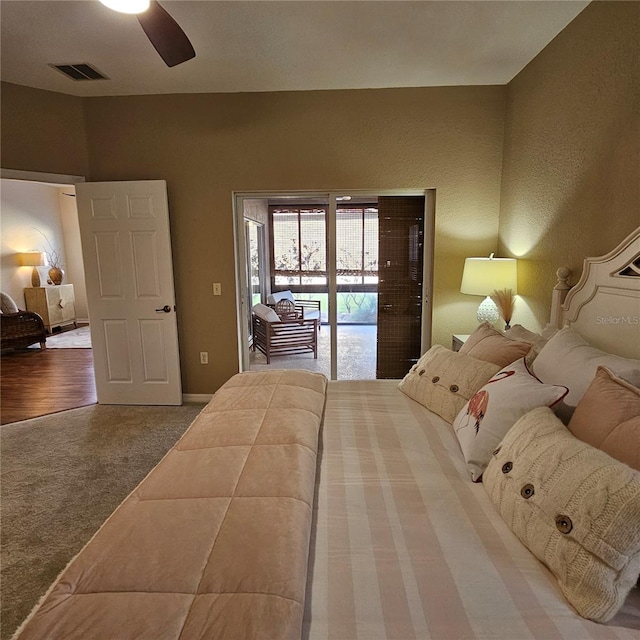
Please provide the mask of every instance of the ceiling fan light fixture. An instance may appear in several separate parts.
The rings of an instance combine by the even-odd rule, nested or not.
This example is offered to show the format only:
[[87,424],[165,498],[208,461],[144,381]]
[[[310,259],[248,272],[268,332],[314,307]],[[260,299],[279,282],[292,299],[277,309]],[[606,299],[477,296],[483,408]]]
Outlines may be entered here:
[[137,14],[142,13],[148,9],[150,5],[150,0],[100,0],[101,3],[110,9],[120,12],[130,14]]

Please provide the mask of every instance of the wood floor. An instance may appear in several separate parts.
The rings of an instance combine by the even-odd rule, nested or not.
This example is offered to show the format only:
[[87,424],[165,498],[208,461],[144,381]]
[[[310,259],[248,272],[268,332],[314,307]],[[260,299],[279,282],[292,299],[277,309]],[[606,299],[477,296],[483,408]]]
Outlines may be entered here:
[[3,351],[0,357],[0,425],[96,403],[97,401],[91,349],[28,349],[24,350]]

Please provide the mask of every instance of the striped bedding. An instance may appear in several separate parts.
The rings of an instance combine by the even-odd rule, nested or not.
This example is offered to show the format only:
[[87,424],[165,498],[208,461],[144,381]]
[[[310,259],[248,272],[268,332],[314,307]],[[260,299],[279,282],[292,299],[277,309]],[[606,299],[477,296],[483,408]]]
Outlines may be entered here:
[[640,639],[640,597],[636,588],[620,613],[606,626],[579,617],[561,594],[552,575],[511,533],[490,501],[482,485],[471,482],[451,426],[400,392],[395,381],[330,381],[323,425],[321,459],[316,488],[315,522],[309,566],[303,638],[346,640],[447,640],[604,639]]

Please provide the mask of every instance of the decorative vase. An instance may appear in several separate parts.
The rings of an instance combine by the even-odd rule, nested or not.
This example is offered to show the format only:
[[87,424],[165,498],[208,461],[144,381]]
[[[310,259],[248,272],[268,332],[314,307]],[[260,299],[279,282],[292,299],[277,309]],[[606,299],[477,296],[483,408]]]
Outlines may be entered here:
[[64,271],[58,267],[54,266],[49,269],[48,273],[50,282],[54,285],[61,285],[64,275]]

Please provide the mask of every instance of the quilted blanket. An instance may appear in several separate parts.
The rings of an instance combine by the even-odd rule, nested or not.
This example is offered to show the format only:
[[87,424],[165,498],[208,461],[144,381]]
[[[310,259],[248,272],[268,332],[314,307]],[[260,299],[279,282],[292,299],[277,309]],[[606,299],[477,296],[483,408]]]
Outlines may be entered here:
[[324,406],[326,379],[322,375],[298,371],[241,373],[228,380],[168,454],[116,510],[60,576],[14,637],[20,640],[143,640],[301,638],[319,428]]

